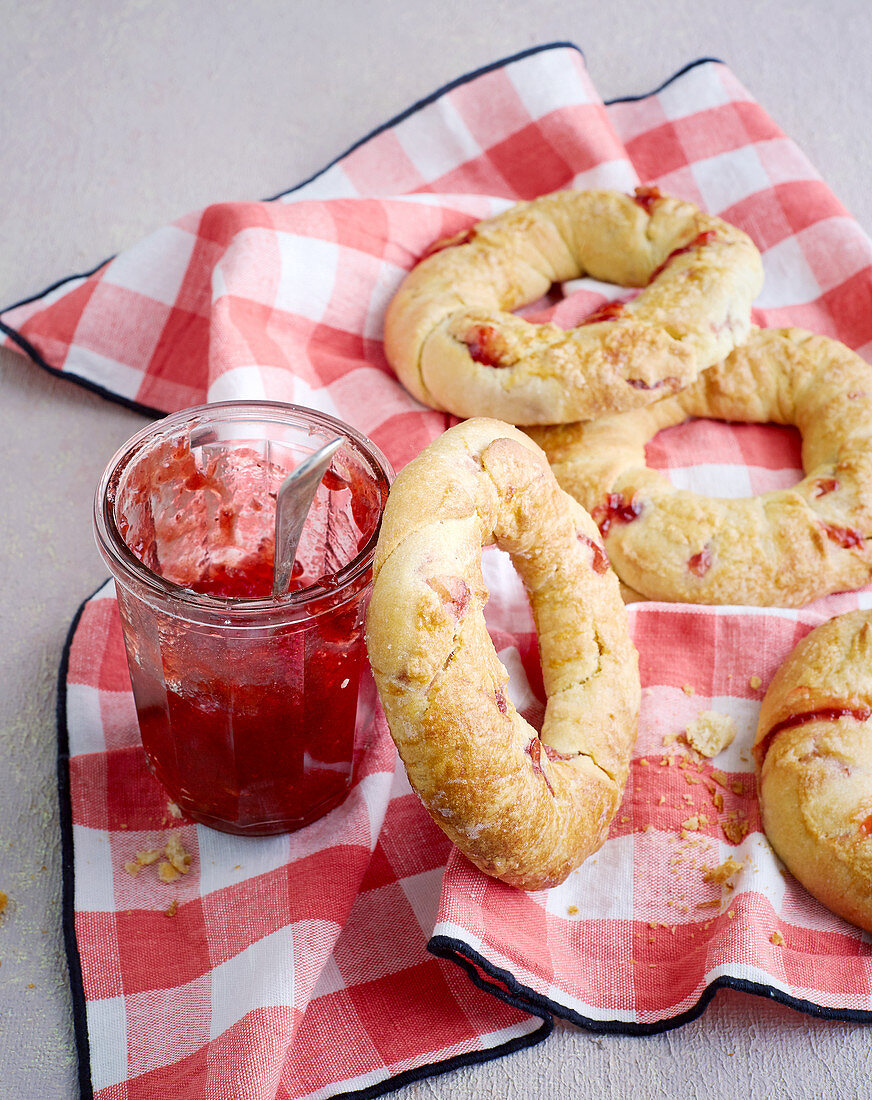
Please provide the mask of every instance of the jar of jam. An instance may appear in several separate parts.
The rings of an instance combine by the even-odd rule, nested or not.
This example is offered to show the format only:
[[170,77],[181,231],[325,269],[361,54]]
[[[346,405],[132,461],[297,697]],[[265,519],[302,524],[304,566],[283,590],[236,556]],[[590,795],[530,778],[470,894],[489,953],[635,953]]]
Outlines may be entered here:
[[[352,783],[358,687],[364,655],[363,625],[379,528],[392,474],[388,460],[368,438],[333,417],[292,405],[266,402],[225,402],[189,409],[152,424],[129,440],[110,461],[95,495],[95,524],[98,546],[114,577],[137,713],[148,766],[186,816],[217,829],[247,836],[293,831],[321,817],[344,799]],[[275,496],[284,478],[309,455],[339,435],[343,441],[317,491],[298,549],[288,594],[273,598]]]

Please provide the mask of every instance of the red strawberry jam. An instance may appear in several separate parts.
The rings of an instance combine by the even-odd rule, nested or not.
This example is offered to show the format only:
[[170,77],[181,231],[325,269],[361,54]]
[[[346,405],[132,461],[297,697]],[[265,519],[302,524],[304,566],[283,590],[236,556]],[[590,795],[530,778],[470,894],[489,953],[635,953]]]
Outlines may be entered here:
[[592,567],[594,571],[600,574],[604,574],[608,572],[610,567],[610,562],[603,548],[593,539],[579,531],[577,535],[579,541],[583,543],[590,548],[592,555]]
[[652,383],[636,378],[627,378],[626,381],[632,387],[641,390],[651,391],[665,387],[673,391],[678,390],[681,386],[680,380],[673,376],[668,376]]
[[819,479],[815,484],[813,491],[813,496],[817,498],[838,490],[841,484],[834,478],[827,478],[825,479]]
[[502,357],[501,343],[498,331],[492,325],[476,325],[467,332],[463,339],[473,360],[481,365],[499,368],[507,365]]
[[641,503],[632,499],[628,501],[621,493],[610,493],[604,503],[596,506],[590,514],[597,524],[604,539],[613,525],[617,523],[630,523],[639,517],[643,509]]
[[676,257],[685,254],[712,243],[717,237],[717,232],[714,230],[705,230],[697,235],[694,239],[687,244],[672,251],[666,258],[654,271],[650,277],[649,283],[653,282]]
[[543,752],[548,760],[567,760],[571,757],[543,743],[538,737],[533,737],[526,747],[525,751],[531,758],[533,769],[535,773],[542,775],[550,792],[554,794],[553,788],[546,773],[541,766],[541,756]]
[[688,562],[688,567],[691,572],[698,577],[703,577],[711,567],[712,559],[709,548],[706,546],[699,552],[691,556]]
[[615,301],[606,303],[584,318],[582,324],[586,325],[591,324],[616,320],[623,316],[626,311],[625,304],[619,301]]
[[755,754],[761,762],[769,749],[774,738],[784,730],[819,721],[836,721],[843,718],[851,718],[859,722],[866,722],[872,715],[872,709],[862,704],[855,707],[828,707],[789,715],[771,727],[759,745],[755,748]]
[[650,215],[656,205],[663,197],[662,193],[658,187],[651,185],[640,186],[635,189],[633,196],[634,201],[646,211]]
[[865,540],[862,534],[855,530],[850,528],[825,523],[822,525],[827,536],[830,540],[847,549],[862,548]]

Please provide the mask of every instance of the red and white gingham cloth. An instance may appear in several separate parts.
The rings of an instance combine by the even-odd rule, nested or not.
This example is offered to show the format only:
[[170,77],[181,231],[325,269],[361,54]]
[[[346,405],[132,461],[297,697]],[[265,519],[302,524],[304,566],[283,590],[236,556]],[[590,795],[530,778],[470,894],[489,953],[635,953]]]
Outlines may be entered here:
[[[844,609],[872,605],[870,591],[831,597],[801,611],[640,603],[629,610],[644,686],[641,728],[624,801],[605,846],[557,889],[529,895],[483,877],[456,853],[424,813],[398,765],[370,680],[363,688],[359,732],[367,750],[351,796],[325,819],[291,836],[245,841],[171,818],[166,797],[144,767],[112,588],[109,584],[85,603],[71,633],[61,693],[62,811],[66,819],[69,944],[85,1095],[131,1100],[162,1095],[260,1100],[378,1094],[404,1081],[542,1040],[557,1014],[598,1030],[640,1033],[672,1027],[700,1012],[718,984],[764,993],[808,1011],[851,1019],[872,1020],[871,938],[823,910],[778,864],[761,833],[750,752],[759,701],[774,670],[809,628]],[[767,281],[755,309],[756,324],[805,326],[872,354],[872,245],[799,151],[720,62],[696,62],[650,96],[602,104],[574,47],[539,48],[462,79],[392,121],[305,184],[269,202],[217,204],[159,230],[89,275],[73,278],[1,315],[7,342],[45,366],[147,411],[172,411],[207,400],[266,397],[300,403],[337,415],[371,436],[399,468],[448,425],[447,417],[421,407],[399,386],[385,360],[380,339],[384,308],[405,273],[430,242],[516,201],[562,187],[659,185],[745,228],[762,250]],[[678,485],[723,495],[751,494],[795,481],[800,462],[794,430],[697,422],[661,433],[648,454]],[[520,584],[501,552],[485,552],[489,624],[517,705],[532,715],[543,704],[532,624]],[[704,708],[733,715],[739,737],[717,760],[700,763],[674,737]],[[162,847],[175,831],[194,858],[190,872],[167,886],[147,867],[133,878],[124,868],[138,851]],[[582,286],[553,312],[559,320],[601,301],[601,286]],[[703,878],[730,855],[742,866],[728,889]]]

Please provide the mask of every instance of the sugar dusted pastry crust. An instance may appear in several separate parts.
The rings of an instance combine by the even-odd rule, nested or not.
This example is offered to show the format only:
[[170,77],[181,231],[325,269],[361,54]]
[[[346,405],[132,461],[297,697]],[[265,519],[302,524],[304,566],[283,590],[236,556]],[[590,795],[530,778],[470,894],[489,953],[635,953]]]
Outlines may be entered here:
[[[624,584],[648,599],[717,604],[728,603],[796,607],[833,592],[861,588],[872,574],[872,367],[842,343],[798,329],[754,329],[747,343],[707,372],[689,389],[649,407],[589,423],[530,429],[529,434],[545,449],[560,484],[590,511],[600,528],[611,563]],[[751,498],[717,499],[674,488],[665,476],[646,467],[645,445],[661,430],[693,417],[795,425],[801,433],[804,477],[796,486]]]
[[[515,424],[551,424],[582,420],[642,406],[681,389],[748,336],[751,303],[763,285],[760,253],[747,235],[735,227],[655,188],[638,188],[634,197],[613,191],[559,191],[516,206],[478,224],[461,237],[438,243],[407,277],[387,309],[384,352],[405,387],[423,403],[462,416],[494,416]],[[553,324],[532,324],[511,312],[542,297],[553,284],[583,276],[645,290],[625,307],[609,308],[568,332]]]
[[794,876],[830,910],[872,933],[872,611],[845,613],[816,628],[798,644],[774,676],[762,703],[754,749],[758,772],[759,795],[764,828],[773,848]]
[[[602,844],[622,796],[637,728],[640,693],[638,664],[616,578],[605,557],[595,525],[581,507],[559,488],[540,449],[515,428],[492,419],[471,419],[447,431],[402,471],[392,487],[382,524],[366,630],[369,657],[388,722],[411,781],[431,816],[468,858],[487,874],[530,891],[556,885]],[[488,595],[481,572],[481,547],[494,543],[509,553],[527,588],[537,628],[547,704],[541,738],[516,710],[507,694],[508,675],[487,633],[483,610]]]

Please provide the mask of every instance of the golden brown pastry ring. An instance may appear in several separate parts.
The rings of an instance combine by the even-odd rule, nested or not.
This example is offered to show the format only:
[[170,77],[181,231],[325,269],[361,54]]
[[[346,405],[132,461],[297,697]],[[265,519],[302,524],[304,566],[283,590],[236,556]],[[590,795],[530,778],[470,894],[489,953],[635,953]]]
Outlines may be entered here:
[[[544,448],[560,482],[598,521],[612,565],[625,585],[649,599],[698,603],[800,606],[831,592],[861,588],[872,576],[872,367],[840,342],[796,329],[755,330],[748,341],[684,392],[649,407],[586,424],[530,429],[530,435]],[[692,417],[794,425],[801,431],[804,478],[792,488],[741,499],[717,499],[674,488],[664,475],[645,466],[645,445],[661,430]]]
[[[758,250],[744,232],[688,203],[662,194],[655,188],[638,188],[634,197],[613,191],[559,191],[516,206],[478,224],[460,238],[439,242],[408,274],[388,308],[385,325],[385,353],[403,385],[424,404],[462,416],[494,416],[516,424],[549,424],[591,419],[602,414],[639,407],[681,389],[744,340],[750,327],[750,305],[762,286],[762,266]],[[553,284],[585,276],[624,286],[645,288],[633,302],[605,309],[569,332],[553,324],[532,324],[511,312],[544,296]]]
[[[433,819],[471,861],[487,874],[529,891],[556,885],[602,844],[622,796],[637,728],[640,691],[637,654],[629,636],[626,612],[594,524],[581,507],[559,488],[540,449],[515,428],[495,420],[472,419],[445,432],[400,473],[392,488],[384,516],[374,567],[375,581],[367,619],[367,649],[388,723],[411,782]],[[493,543],[508,552],[526,587],[537,628],[547,703],[541,737],[516,711],[505,691],[508,675],[486,630],[483,608],[488,595],[481,572],[481,547]]]
[[762,702],[754,749],[758,772],[759,797],[764,828],[774,850],[797,879],[830,910],[872,933],[872,611],[845,613],[817,627],[800,642],[778,670]]

